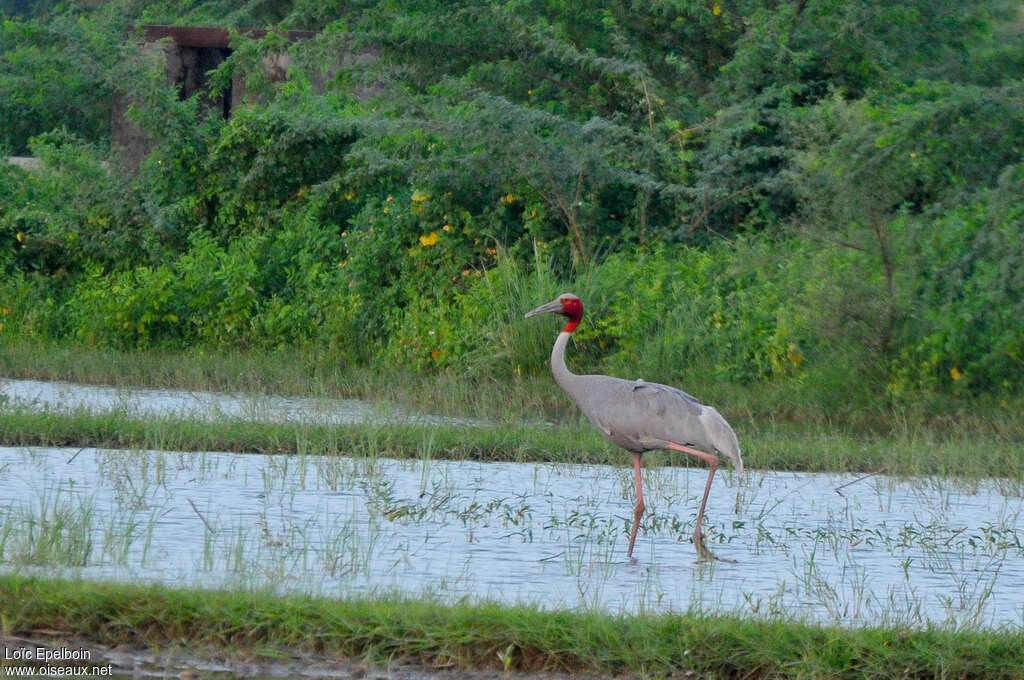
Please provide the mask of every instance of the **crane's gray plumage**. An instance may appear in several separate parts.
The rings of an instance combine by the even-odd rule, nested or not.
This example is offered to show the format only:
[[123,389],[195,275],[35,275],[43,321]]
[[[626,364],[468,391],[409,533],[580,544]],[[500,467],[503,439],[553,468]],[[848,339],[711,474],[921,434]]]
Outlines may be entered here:
[[566,346],[583,315],[582,304],[577,296],[568,293],[527,313],[527,318],[542,313],[556,313],[569,317],[569,323],[556,339],[551,356],[551,367],[555,380],[607,440],[633,453],[637,475],[638,501],[629,551],[631,556],[637,523],[644,510],[640,472],[640,456],[647,451],[661,449],[679,450],[709,462],[711,469],[698,517],[694,540],[700,555],[713,557],[703,544],[700,524],[717,461],[709,452],[716,452],[729,459],[740,477],[743,466],[738,440],[733,430],[716,409],[701,403],[692,395],[670,386],[638,380],[633,381],[602,375],[578,375],[571,372],[565,362]]
[[738,475],[742,475],[742,460],[737,437],[725,419],[712,407],[702,404],[692,395],[671,386],[639,380],[632,381],[604,375],[577,375],[568,370],[565,360],[565,350],[572,333],[564,332],[557,337],[551,356],[551,368],[556,381],[605,438],[612,443],[634,453],[665,449],[673,442],[720,453],[732,462]]

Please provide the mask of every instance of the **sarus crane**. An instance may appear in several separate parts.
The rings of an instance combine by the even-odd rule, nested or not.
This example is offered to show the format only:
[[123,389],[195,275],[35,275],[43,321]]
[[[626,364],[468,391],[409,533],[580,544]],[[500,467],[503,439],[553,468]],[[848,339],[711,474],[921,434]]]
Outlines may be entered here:
[[673,450],[695,457],[709,464],[710,469],[697,517],[693,539],[699,558],[717,559],[706,546],[701,528],[712,481],[720,461],[714,452],[726,457],[741,476],[743,467],[738,440],[732,428],[715,408],[703,404],[689,394],[673,387],[641,380],[628,380],[602,375],[577,375],[568,370],[565,359],[566,345],[583,318],[583,304],[578,296],[567,293],[526,313],[526,318],[545,313],[553,313],[568,317],[568,322],[555,341],[551,356],[551,369],[556,381],[606,440],[632,453],[637,496],[627,555],[631,559],[639,523],[645,509],[642,484],[642,454],[652,450]]

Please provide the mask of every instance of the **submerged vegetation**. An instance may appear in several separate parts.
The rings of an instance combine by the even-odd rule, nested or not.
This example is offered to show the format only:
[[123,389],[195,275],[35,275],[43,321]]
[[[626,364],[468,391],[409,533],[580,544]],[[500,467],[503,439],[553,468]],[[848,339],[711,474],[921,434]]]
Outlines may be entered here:
[[931,477],[901,481],[885,476],[835,476],[749,471],[741,484],[720,488],[713,501],[706,533],[716,552],[740,560],[736,563],[695,562],[690,542],[705,472],[664,467],[648,470],[648,512],[641,525],[640,564],[622,558],[631,523],[631,477],[629,467],[556,463],[522,464],[440,460],[438,444],[427,442],[415,460],[387,459],[371,443],[357,455],[238,455],[229,453],[106,449],[0,448],[0,562],[8,573],[200,586],[298,596],[432,598],[437,604],[534,603],[550,612],[565,608],[659,616],[667,612],[746,617],[799,624],[1000,629],[1020,622],[1021,584],[1014,577],[1024,559],[1019,484]]

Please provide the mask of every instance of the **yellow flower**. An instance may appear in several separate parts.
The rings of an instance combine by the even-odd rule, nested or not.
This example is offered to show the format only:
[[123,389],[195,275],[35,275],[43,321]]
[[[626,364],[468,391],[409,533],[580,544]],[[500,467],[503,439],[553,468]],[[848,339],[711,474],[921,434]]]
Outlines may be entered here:
[[915,159],[917,158],[917,156],[916,152],[912,152],[908,155],[910,155],[910,158]]
[[452,230],[452,228],[450,224],[445,224],[442,229],[446,232],[451,232]]
[[349,190],[351,191],[346,192],[344,196],[345,200],[354,200],[356,196],[356,192]]
[[717,16],[721,15],[723,10],[722,9],[720,5],[721,4],[716,3],[713,7],[713,16]]
[[501,197],[500,200],[503,203],[513,203],[516,199],[515,194],[510,193]]
[[20,243],[24,242],[24,237],[23,233],[19,231],[16,236],[18,242]]
[[953,366],[950,370],[951,377],[955,382],[961,379],[963,375],[961,371],[957,366]]
[[417,191],[413,193],[411,198],[413,202],[420,203],[425,202],[429,198],[429,194],[425,192]]
[[421,245],[425,247],[431,247],[437,244],[439,240],[439,234],[435,231],[422,235],[418,238]]
[[390,195],[386,197],[386,202],[389,203],[393,201],[393,196]]

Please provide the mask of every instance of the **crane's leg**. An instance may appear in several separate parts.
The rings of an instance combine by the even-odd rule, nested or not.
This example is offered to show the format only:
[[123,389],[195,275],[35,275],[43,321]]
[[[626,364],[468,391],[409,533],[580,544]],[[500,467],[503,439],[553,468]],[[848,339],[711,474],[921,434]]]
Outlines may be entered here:
[[634,511],[634,517],[627,554],[627,557],[632,558],[632,554],[640,520],[645,510],[643,498],[642,479],[642,454],[633,453],[633,461],[635,473],[637,502]]
[[714,476],[720,461],[716,456],[699,450],[672,442],[669,442],[669,448],[698,458],[708,463],[710,468],[696,522],[694,534],[694,544],[700,558],[723,560],[714,555],[706,546],[704,542],[704,536],[701,530],[706,505]]

